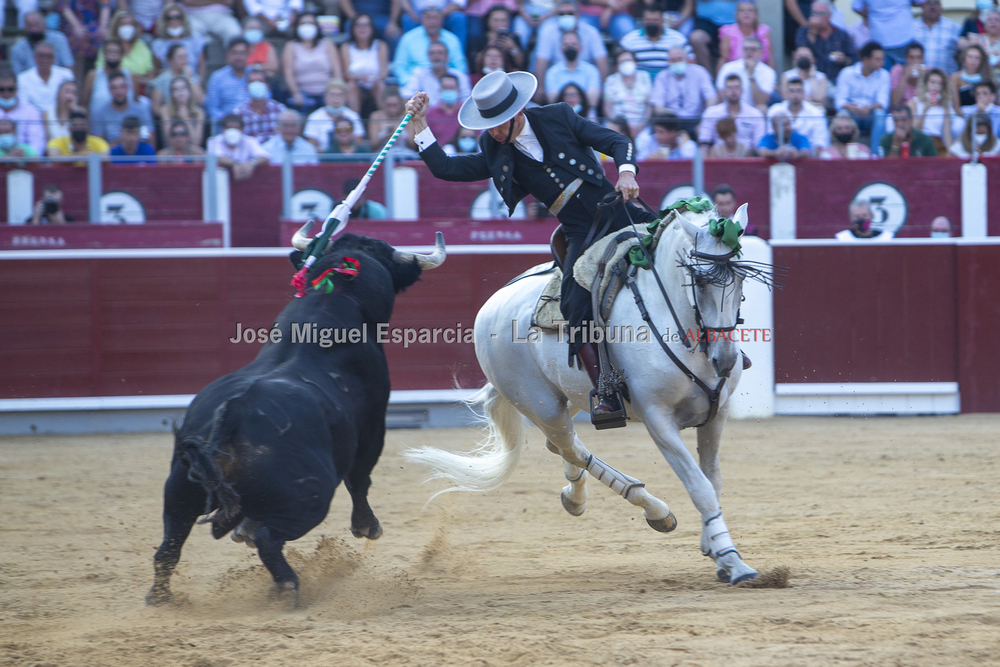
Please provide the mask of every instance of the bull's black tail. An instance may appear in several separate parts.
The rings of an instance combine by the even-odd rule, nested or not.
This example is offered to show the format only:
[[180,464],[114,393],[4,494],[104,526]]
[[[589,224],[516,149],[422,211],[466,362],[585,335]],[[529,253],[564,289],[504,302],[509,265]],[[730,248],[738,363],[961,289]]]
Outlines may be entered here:
[[230,521],[240,513],[240,497],[237,491],[225,480],[224,473],[216,460],[220,456],[232,456],[221,448],[236,428],[234,411],[229,409],[229,402],[219,406],[215,412],[212,428],[208,439],[195,435],[188,435],[181,442],[181,448],[185,452],[189,466],[188,478],[192,481],[201,484],[207,493],[205,514],[213,513],[197,522],[218,524]]

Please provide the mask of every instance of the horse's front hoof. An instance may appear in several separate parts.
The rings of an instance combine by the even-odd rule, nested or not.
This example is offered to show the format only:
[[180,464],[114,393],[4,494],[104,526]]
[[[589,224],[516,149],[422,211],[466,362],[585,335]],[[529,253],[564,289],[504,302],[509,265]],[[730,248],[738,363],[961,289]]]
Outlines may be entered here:
[[736,585],[742,582],[747,581],[753,580],[759,577],[756,571],[751,570],[740,575],[734,578],[729,581],[732,585]]
[[730,575],[725,569],[719,568],[716,573],[717,579],[722,583],[726,584],[730,583]]
[[356,538],[366,538],[370,540],[374,540],[380,538],[383,534],[383,530],[381,524],[377,522],[375,524],[364,527],[357,527],[351,526],[352,535]]
[[578,503],[573,502],[568,496],[564,490],[561,494],[561,503],[565,510],[572,516],[579,516],[583,515],[586,509],[586,502]]
[[652,519],[646,518],[647,524],[657,532],[668,533],[676,529],[678,522],[671,511],[667,516],[661,519]]
[[297,581],[286,581],[284,582],[276,582],[272,584],[269,593],[269,597],[273,600],[286,600],[292,610],[299,608],[299,585]]

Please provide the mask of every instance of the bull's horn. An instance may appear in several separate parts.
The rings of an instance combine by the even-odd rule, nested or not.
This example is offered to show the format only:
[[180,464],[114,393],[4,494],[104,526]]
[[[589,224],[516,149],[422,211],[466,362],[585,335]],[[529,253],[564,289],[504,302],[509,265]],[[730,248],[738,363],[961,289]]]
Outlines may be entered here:
[[291,243],[295,249],[304,252],[311,241],[309,234],[314,224],[314,220],[310,219],[293,235]]
[[442,232],[438,231],[436,235],[435,249],[433,253],[429,254],[411,253],[402,252],[397,250],[394,254],[394,261],[401,263],[405,263],[417,260],[422,269],[426,270],[436,268],[442,264],[446,257],[446,252],[444,238]]

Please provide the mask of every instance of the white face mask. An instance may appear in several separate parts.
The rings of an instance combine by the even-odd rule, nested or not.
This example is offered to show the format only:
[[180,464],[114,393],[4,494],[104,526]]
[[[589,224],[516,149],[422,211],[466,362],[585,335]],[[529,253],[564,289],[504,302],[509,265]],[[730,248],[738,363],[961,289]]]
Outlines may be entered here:
[[932,238],[950,238],[950,233],[946,231],[931,231],[930,236]]
[[557,20],[560,29],[565,32],[573,31],[576,26],[576,15],[560,15]]
[[242,136],[242,131],[237,128],[227,128],[222,134],[225,143],[231,147],[235,147],[239,143]]
[[182,36],[186,29],[182,26],[171,26],[166,29],[168,36],[177,38]]
[[624,76],[631,76],[635,74],[637,69],[636,61],[627,60],[622,62],[618,66],[618,71]]
[[301,24],[297,29],[297,34],[301,40],[310,41],[316,37],[318,30],[316,25],[307,23],[305,24]]
[[130,41],[134,38],[136,33],[136,28],[130,24],[120,25],[117,31],[117,34],[119,38],[125,41]]
[[986,142],[989,135],[987,134],[978,134],[978,133],[974,135],[974,140],[977,145],[981,145]]

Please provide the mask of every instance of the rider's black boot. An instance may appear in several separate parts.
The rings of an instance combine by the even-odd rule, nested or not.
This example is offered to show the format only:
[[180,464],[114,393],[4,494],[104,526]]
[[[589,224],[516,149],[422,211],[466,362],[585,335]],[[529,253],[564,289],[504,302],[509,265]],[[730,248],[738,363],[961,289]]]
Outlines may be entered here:
[[[601,372],[600,359],[596,343],[588,342],[579,347],[577,354],[585,369],[596,391],[599,386],[599,379]],[[606,396],[597,394],[597,403],[592,404],[592,421],[597,425],[606,421],[609,416],[622,412],[622,408],[616,395]],[[613,427],[610,423],[603,428],[625,426],[625,421],[622,417],[619,424],[616,418]]]

